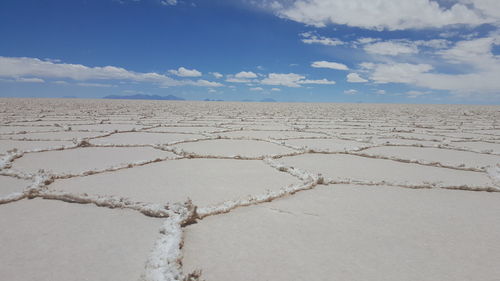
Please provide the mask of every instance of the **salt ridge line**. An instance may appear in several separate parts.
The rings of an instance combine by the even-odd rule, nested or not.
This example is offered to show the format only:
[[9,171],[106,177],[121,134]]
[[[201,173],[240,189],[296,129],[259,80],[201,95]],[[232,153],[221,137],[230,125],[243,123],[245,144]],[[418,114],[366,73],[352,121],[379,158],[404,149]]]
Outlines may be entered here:
[[175,204],[172,211],[164,222],[159,231],[159,237],[156,241],[152,250],[146,262],[144,272],[138,281],[194,281],[198,280],[202,272],[196,271],[185,275],[182,270],[182,261],[183,231],[182,227],[193,222],[198,218],[196,207],[192,205],[190,201],[186,201],[183,205]]
[[411,159],[403,158],[392,156],[386,156],[374,154],[365,153],[361,152],[352,152],[350,153],[340,153],[343,154],[348,154],[363,157],[374,159],[379,159],[390,160],[403,163],[407,163],[420,164],[418,165],[437,167],[450,169],[467,171],[478,172],[485,172],[489,166],[479,168],[471,167],[467,167],[459,165],[449,165],[436,161],[430,161],[419,159]]
[[[37,149],[21,152],[21,154],[17,154],[14,159],[7,161],[11,162],[16,158],[22,157],[26,153],[43,152],[47,151],[73,149],[80,147],[150,147],[171,152],[183,157],[190,158],[213,158],[253,160],[261,160],[266,157],[244,157],[236,155],[234,156],[225,157],[214,155],[206,155],[202,156],[177,150],[176,148],[171,149],[167,148],[169,146],[183,143],[222,139],[239,140],[250,140],[267,142],[279,145],[302,152],[302,153],[281,154],[276,156],[280,157],[294,156],[306,153],[344,154],[350,154],[370,158],[391,160],[406,163],[414,163],[423,165],[470,171],[485,172],[488,167],[484,167],[483,169],[461,167],[459,166],[446,165],[439,162],[434,162],[422,160],[414,160],[402,158],[376,155],[361,153],[356,153],[356,151],[366,150],[373,147],[394,146],[408,146],[412,147],[415,145],[377,145],[360,148],[355,147],[351,149],[347,149],[343,152],[341,151],[333,152],[324,150],[308,149],[287,145],[281,142],[270,139],[264,139],[241,137],[234,138],[226,137],[214,137],[216,138],[202,139],[196,139],[173,142],[162,145],[149,144],[139,145],[101,144],[92,144],[85,140],[78,141],[78,143],[74,146],[66,146],[43,149]],[[132,163],[133,166],[149,164],[149,160],[144,162]],[[167,159],[159,158],[151,161],[154,162],[162,161]],[[102,171],[88,171],[87,174],[99,173]],[[121,167],[117,167],[116,170],[127,167],[131,165],[124,165]],[[7,162],[4,160],[5,161],[0,160],[0,168],[3,167],[2,162]],[[454,150],[456,149],[446,147],[448,148],[445,149]],[[422,146],[414,146],[417,147],[424,147]]]
[[205,217],[229,212],[234,209],[238,208],[272,201],[295,193],[300,191],[312,189],[318,184],[322,184],[324,180],[321,175],[317,175],[279,163],[270,158],[265,158],[263,162],[267,164],[271,167],[281,172],[285,172],[302,180],[301,184],[287,186],[283,187],[276,191],[269,191],[265,193],[256,195],[251,195],[246,198],[242,198],[240,199],[227,201],[216,205],[200,208],[197,209],[198,218],[202,219]]

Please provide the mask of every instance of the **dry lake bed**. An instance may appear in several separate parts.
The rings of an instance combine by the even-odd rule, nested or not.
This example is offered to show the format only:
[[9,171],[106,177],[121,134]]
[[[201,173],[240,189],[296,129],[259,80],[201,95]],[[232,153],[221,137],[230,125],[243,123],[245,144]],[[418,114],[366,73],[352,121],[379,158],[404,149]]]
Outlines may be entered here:
[[0,99],[0,279],[12,281],[29,280],[134,280],[278,281],[311,280],[368,280],[489,281],[500,279],[500,106],[425,105],[186,102],[55,99]]

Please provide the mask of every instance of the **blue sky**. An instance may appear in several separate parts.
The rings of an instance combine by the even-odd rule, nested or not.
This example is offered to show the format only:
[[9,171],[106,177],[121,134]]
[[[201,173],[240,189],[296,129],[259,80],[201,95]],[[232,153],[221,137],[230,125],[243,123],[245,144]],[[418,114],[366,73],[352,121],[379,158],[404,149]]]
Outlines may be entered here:
[[97,98],[107,95],[128,95],[137,94],[174,95],[187,99],[257,100],[272,98],[279,101],[332,102],[443,103],[500,104],[500,0],[381,0],[377,1],[363,0],[150,0],[2,0],[0,7],[0,97],[64,97]]

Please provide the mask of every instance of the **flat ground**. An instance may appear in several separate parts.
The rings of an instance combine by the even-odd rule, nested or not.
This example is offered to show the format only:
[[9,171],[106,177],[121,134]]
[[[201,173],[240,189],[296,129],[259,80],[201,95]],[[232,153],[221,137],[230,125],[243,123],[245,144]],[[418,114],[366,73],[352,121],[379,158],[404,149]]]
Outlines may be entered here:
[[500,108],[491,106],[349,104],[305,104],[44,99],[0,99],[0,276],[6,280],[186,280],[189,273],[201,270],[201,281],[280,280],[497,280],[500,272]]

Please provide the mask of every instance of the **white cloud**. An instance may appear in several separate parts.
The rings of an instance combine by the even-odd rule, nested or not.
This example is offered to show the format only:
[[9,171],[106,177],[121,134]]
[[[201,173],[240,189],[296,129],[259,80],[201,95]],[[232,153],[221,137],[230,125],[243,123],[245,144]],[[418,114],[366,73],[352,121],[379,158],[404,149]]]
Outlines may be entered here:
[[486,15],[495,18],[499,19],[498,18],[500,15],[500,6],[498,0],[460,0],[460,2],[467,4],[473,4],[474,7],[478,10],[479,10]]
[[[430,64],[415,64],[394,62],[373,64],[372,68],[367,70],[370,74],[370,79],[377,83],[402,83],[433,90],[445,90],[455,95],[464,96],[499,96],[500,90],[500,57],[493,54],[492,51],[493,45],[500,44],[500,38],[498,35],[470,40],[458,41],[453,47],[445,50],[439,50],[434,53],[442,59],[436,62],[441,65],[448,63],[450,67],[455,67],[456,71],[446,73],[442,73],[437,70]],[[413,96],[418,95],[414,93]]]
[[361,37],[363,38],[359,38],[355,41],[358,43],[363,44],[367,44],[375,42],[381,40],[377,38],[365,37]]
[[65,81],[59,80],[51,82],[54,84],[64,85],[68,85],[69,83]]
[[450,41],[443,39],[434,39],[430,40],[420,40],[414,41],[414,44],[418,46],[422,46],[436,49],[440,49],[447,48],[451,43]]
[[364,63],[360,63],[359,65],[362,69],[366,70],[373,69],[375,66],[375,64],[370,62],[362,62]]
[[347,82],[354,83],[364,83],[369,81],[359,76],[359,74],[355,73],[349,73],[347,76]]
[[305,76],[293,73],[284,74],[282,73],[270,73],[267,78],[263,79],[260,83],[267,85],[285,86],[290,87],[301,87],[301,84],[327,84],[331,85],[336,83],[334,81],[330,81],[326,79],[316,80],[309,80],[305,79]]
[[221,73],[217,72],[210,72],[209,74],[213,75],[215,78],[219,79],[223,77],[223,75]]
[[305,78],[306,77],[298,74],[291,73],[287,74],[270,73],[267,78],[263,79],[261,82],[262,84],[271,85],[278,85],[290,87],[301,87],[299,83],[297,82]]
[[386,91],[384,90],[378,90],[377,89],[376,94],[381,95],[385,95],[386,93]]
[[316,61],[312,63],[311,66],[315,68],[326,68],[340,70],[349,70],[349,68],[345,65],[341,63],[332,62],[322,61]]
[[211,87],[220,87],[225,86],[222,84],[217,82],[209,81],[201,79],[200,79],[196,81],[190,81],[193,83],[188,83],[188,85],[200,86]]
[[414,91],[410,91],[403,93],[409,96],[407,97],[414,98],[419,97],[419,96],[431,94],[433,92],[428,91],[424,92],[420,91],[418,91],[412,90]]
[[79,82],[81,83],[76,83],[76,85],[86,87],[116,87],[115,85],[99,83],[93,83]]
[[242,71],[238,73],[233,75],[227,75],[226,81],[228,82],[235,83],[250,83],[254,82],[253,78],[257,78],[258,76],[256,73],[249,71],[250,72]]
[[253,73],[255,72],[248,71],[250,72],[242,71],[234,75],[235,78],[244,79],[248,79],[257,78],[257,74]]
[[302,37],[301,41],[304,43],[309,44],[318,44],[330,46],[335,46],[344,44],[344,42],[339,39],[335,38],[330,38],[322,36],[317,35],[311,32],[305,32],[300,34],[301,38]]
[[376,1],[356,0],[297,0],[293,1],[285,0],[278,0],[279,4],[267,5],[268,9],[272,7],[278,16],[321,28],[329,24],[338,24],[369,29],[377,29],[398,30],[420,28],[437,28],[455,24],[463,24],[475,26],[485,23],[498,23],[500,16],[497,0],[462,0],[462,2],[474,2],[474,8],[462,3],[454,3],[451,7],[447,8],[440,6],[437,1],[425,0],[380,0]]
[[173,6],[177,5],[177,0],[162,0],[159,2],[163,5],[168,6]]
[[252,87],[254,88],[249,88],[250,91],[263,91],[263,88],[259,87]]
[[195,69],[190,70],[183,67],[180,67],[176,70],[169,70],[170,73],[181,77],[198,77],[202,76],[202,73],[199,71]]
[[25,77],[45,78],[64,79],[70,79],[78,81],[99,80],[117,80],[139,82],[154,83],[164,87],[189,85],[196,86],[205,86],[209,84],[215,87],[224,86],[219,83],[202,80],[195,81],[189,80],[176,80],[170,77],[160,74],[152,72],[148,73],[142,73],[130,71],[123,68],[113,66],[95,67],[90,67],[79,64],[57,63],[41,60],[36,58],[20,57],[0,57],[0,77],[20,78]]
[[279,88],[271,88],[271,91],[281,91],[281,89]]
[[370,77],[375,83],[387,83],[391,82],[396,83],[414,83],[416,78],[418,75],[429,71],[433,69],[432,65],[426,64],[420,64],[398,63],[391,63],[387,64],[380,64],[376,65],[374,71]]
[[345,89],[344,94],[353,95],[358,93],[358,91],[354,89],[348,89],[350,90],[346,90]]
[[215,93],[218,92],[214,89],[209,89],[208,92],[211,93]]
[[20,77],[16,79],[16,82],[33,83],[43,83],[46,82],[42,79],[38,78],[26,78]]
[[487,69],[499,65],[499,59],[491,53],[492,45],[495,44],[500,44],[500,37],[486,37],[477,39],[457,42],[456,45],[449,49],[438,52],[445,60],[451,63],[459,64],[462,63],[472,65],[476,68],[481,69]]
[[298,81],[300,85],[301,84],[314,84],[331,85],[336,84],[336,82],[335,81],[327,80],[328,79],[311,80],[305,79],[307,80],[302,80]]
[[395,56],[403,54],[414,54],[418,53],[418,48],[414,45],[406,43],[400,42],[387,41],[385,42],[379,42],[371,44],[365,46],[364,49],[367,53],[373,54],[386,55]]
[[248,79],[243,79],[235,78],[234,76],[230,75],[228,75],[228,78],[224,81],[234,83],[249,83],[252,81]]

